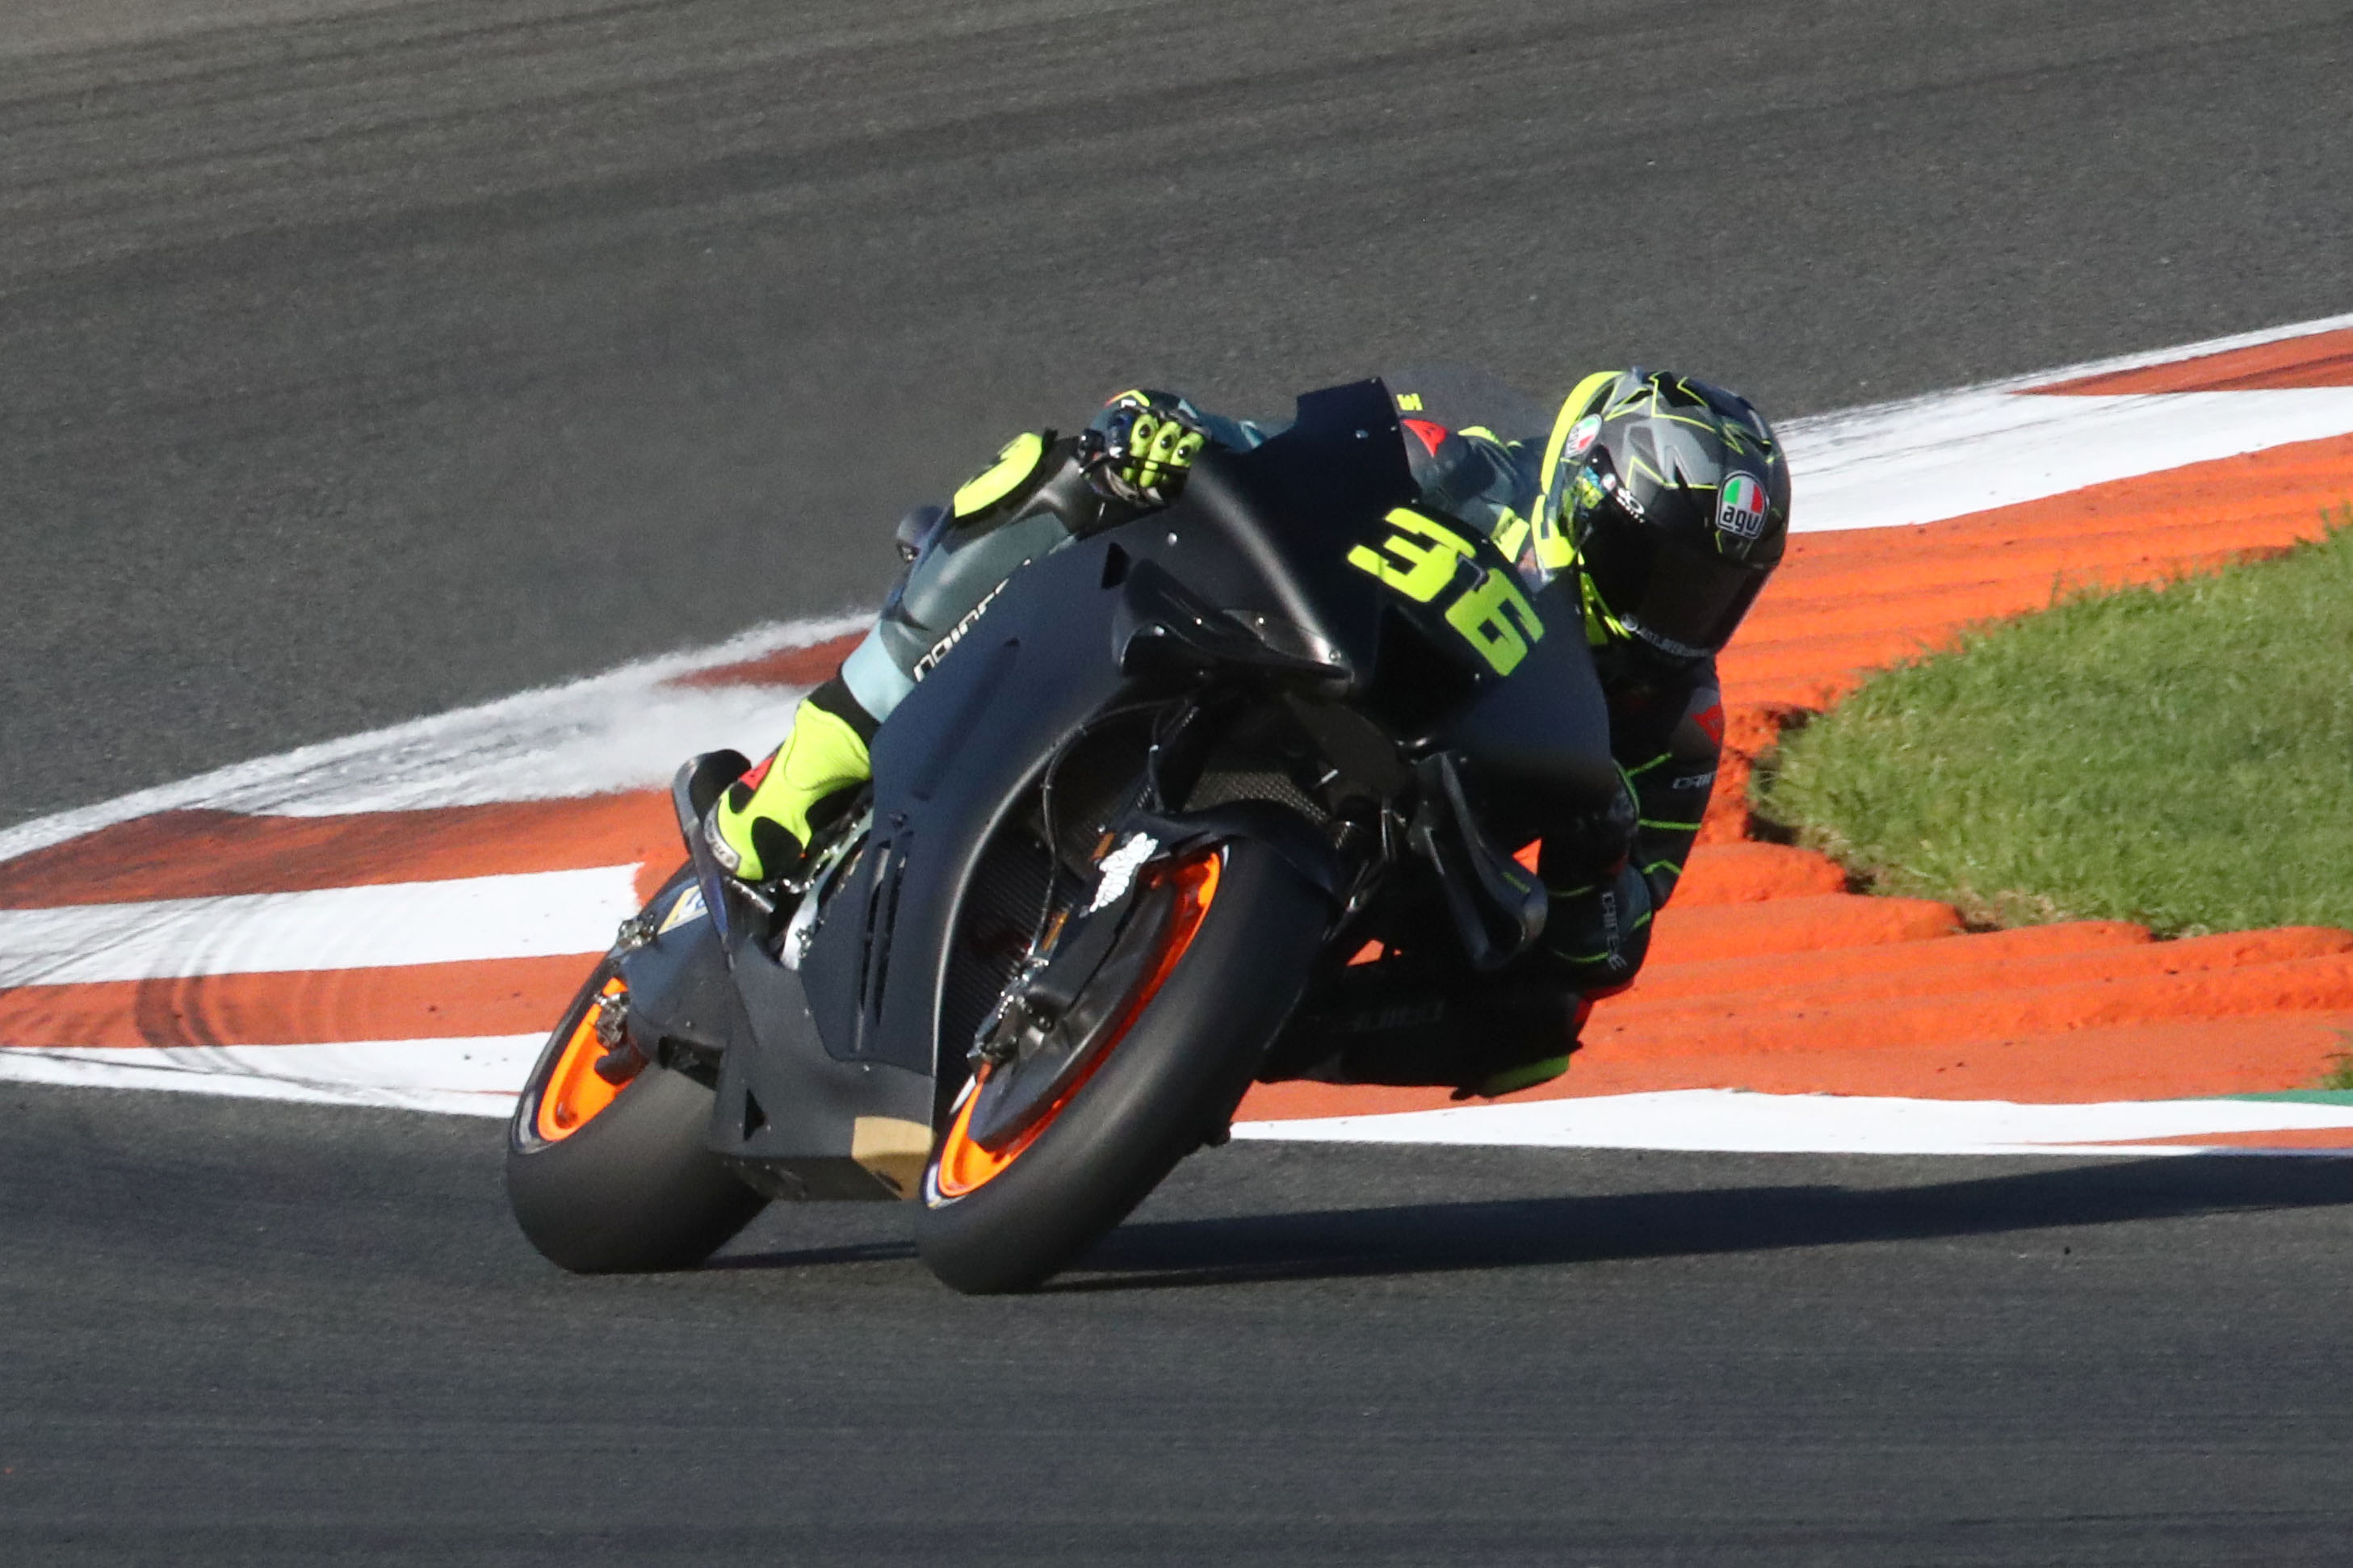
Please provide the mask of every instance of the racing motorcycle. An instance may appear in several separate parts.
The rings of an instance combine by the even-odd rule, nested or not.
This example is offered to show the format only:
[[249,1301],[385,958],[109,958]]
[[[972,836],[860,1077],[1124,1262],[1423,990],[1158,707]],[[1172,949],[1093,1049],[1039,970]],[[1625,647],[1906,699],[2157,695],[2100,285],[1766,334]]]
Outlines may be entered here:
[[[871,782],[789,881],[750,886],[719,870],[700,825],[747,761],[725,751],[685,763],[671,791],[688,861],[623,928],[547,1041],[511,1120],[507,1186],[521,1228],[546,1258],[584,1273],[691,1267],[777,1199],[912,1199],[918,1255],[948,1285],[972,1293],[1029,1289],[1067,1266],[1124,1217],[1191,1151],[1219,1143],[1253,1079],[1465,1085],[1529,1045],[1496,974],[1536,941],[1547,903],[1521,845],[1529,798],[1609,800],[1618,788],[1604,709],[1575,600],[1559,582],[1533,590],[1485,536],[1418,504],[1394,402],[1378,380],[1305,395],[1290,428],[1250,452],[1206,451],[1175,505],[1071,542],[1015,571],[877,732]],[[1565,1016],[1537,1051],[1567,1049]]]

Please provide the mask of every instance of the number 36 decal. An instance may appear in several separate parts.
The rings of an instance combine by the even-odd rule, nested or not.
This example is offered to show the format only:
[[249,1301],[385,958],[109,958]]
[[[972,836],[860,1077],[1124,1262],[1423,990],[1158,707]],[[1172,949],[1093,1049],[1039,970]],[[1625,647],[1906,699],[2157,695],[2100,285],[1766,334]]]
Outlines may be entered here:
[[1472,562],[1478,574],[1472,584],[1454,597],[1443,611],[1445,620],[1479,653],[1498,675],[1509,675],[1525,658],[1529,645],[1544,637],[1542,621],[1506,568],[1478,567],[1473,544],[1454,530],[1408,508],[1389,510],[1385,520],[1393,531],[1376,548],[1359,545],[1349,550],[1347,563],[1376,577],[1414,602],[1429,604],[1454,584],[1461,563]]

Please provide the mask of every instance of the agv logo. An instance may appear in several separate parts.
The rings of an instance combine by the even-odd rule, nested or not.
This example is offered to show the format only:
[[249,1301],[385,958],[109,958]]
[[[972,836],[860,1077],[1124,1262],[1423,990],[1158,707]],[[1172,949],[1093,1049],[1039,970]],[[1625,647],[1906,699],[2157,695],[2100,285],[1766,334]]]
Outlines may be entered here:
[[1745,540],[1756,540],[1763,533],[1768,503],[1765,488],[1753,475],[1735,474],[1727,477],[1722,486],[1716,525],[1719,531]]

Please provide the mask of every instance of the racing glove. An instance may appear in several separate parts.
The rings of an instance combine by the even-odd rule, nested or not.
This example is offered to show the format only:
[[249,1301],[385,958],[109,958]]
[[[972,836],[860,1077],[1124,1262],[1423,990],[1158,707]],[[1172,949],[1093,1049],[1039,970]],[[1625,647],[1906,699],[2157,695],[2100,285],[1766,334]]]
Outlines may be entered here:
[[1113,397],[1081,437],[1080,460],[1091,485],[1103,496],[1139,507],[1158,508],[1176,500],[1197,456],[1207,444],[1208,436],[1181,400],[1168,394],[1134,390]]

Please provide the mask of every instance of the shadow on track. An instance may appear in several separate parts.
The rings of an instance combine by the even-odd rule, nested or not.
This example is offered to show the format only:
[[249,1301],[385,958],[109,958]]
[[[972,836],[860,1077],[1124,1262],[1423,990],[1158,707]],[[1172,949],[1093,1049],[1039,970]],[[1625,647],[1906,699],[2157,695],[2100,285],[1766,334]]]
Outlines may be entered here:
[[1958,1237],[2238,1213],[2353,1205],[2353,1159],[2201,1156],[2076,1166],[1938,1184],[1871,1188],[1765,1185],[1397,1206],[1130,1225],[1112,1234],[1081,1266],[1083,1276],[1049,1288],[1082,1291],[1440,1272]]
[[912,1241],[892,1240],[720,1256],[699,1266],[701,1271],[774,1270],[909,1261],[917,1256]]
[[[1873,1186],[1761,1184],[1301,1211],[1209,1218],[1133,1221],[1111,1234],[1053,1291],[1090,1292],[1535,1267],[2034,1232],[2205,1215],[2353,1205],[2353,1159],[2214,1155],[2099,1163],[1932,1184]],[[754,1253],[714,1259],[710,1268],[770,1270],[909,1260],[913,1245],[894,1239]]]

